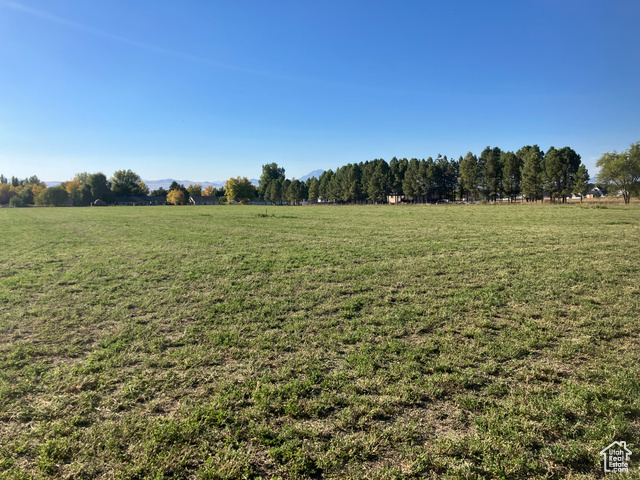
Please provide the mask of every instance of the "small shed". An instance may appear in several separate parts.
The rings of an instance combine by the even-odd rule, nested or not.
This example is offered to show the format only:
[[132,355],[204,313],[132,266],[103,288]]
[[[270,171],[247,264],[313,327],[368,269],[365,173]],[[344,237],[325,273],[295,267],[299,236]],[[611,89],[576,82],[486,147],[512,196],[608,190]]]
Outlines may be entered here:
[[389,204],[397,204],[401,203],[404,197],[404,195],[394,194],[387,196],[387,200]]

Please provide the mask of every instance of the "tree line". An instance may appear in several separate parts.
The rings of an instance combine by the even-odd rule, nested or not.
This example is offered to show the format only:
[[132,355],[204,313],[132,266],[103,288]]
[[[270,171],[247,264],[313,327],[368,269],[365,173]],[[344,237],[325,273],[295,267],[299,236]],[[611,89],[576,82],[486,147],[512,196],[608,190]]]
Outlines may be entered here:
[[73,179],[49,188],[35,176],[21,180],[16,177],[7,178],[0,173],[0,203],[18,207],[28,205],[51,206],[63,206],[69,204],[69,198],[75,206],[87,206],[96,200],[101,200],[106,204],[115,204],[118,197],[145,197],[150,196],[163,199],[168,203],[178,205],[187,204],[190,197],[207,196],[225,197],[229,193],[245,198],[254,198],[257,190],[246,178],[230,179],[225,187],[219,188],[208,186],[204,188],[199,184],[192,184],[186,187],[173,181],[168,190],[162,187],[151,191],[138,174],[130,170],[121,170],[115,172],[111,178],[100,172],[91,174],[87,172],[77,173]]
[[[9,204],[15,207],[19,207],[30,204],[42,204],[42,202],[50,199],[46,198],[52,194],[44,193],[47,189],[46,184],[40,180],[37,176],[32,176],[20,181],[16,176],[9,179],[0,173],[0,204]],[[65,194],[65,202],[68,196]]]
[[259,196],[267,201],[297,203],[302,200],[347,203],[386,203],[390,196],[402,197],[404,201],[426,203],[461,200],[472,201],[523,198],[528,201],[542,200],[545,192],[555,201],[565,202],[567,197],[573,194],[585,195],[589,188],[589,175],[578,154],[569,147],[558,149],[552,147],[545,153],[537,145],[523,147],[516,152],[504,151],[497,147],[486,147],[478,157],[471,152],[457,159],[439,155],[435,158],[420,159],[392,158],[390,162],[380,159],[351,164],[323,172],[319,178],[313,177],[304,182],[286,179],[284,170],[273,163],[264,166],[258,189]]
[[[471,152],[456,159],[439,155],[435,158],[420,159],[392,158],[390,162],[380,159],[344,165],[303,181],[285,178],[285,169],[274,163],[263,165],[258,188],[245,177],[230,178],[223,188],[194,184],[187,187],[174,181],[167,190],[163,188],[151,191],[138,174],[130,170],[117,170],[109,180],[103,173],[78,173],[73,179],[50,189],[35,176],[21,180],[0,175],[0,204],[9,203],[13,206],[34,205],[66,205],[71,197],[74,205],[88,205],[98,198],[108,204],[115,202],[117,196],[154,196],[176,205],[188,203],[189,197],[215,196],[227,201],[248,202],[259,200],[276,203],[298,204],[304,201],[338,203],[387,203],[390,197],[413,203],[427,203],[462,200],[468,201],[523,200],[537,202],[548,196],[552,202],[565,202],[570,195],[584,196],[590,188],[588,172],[579,155],[571,147],[549,148],[545,153],[536,145],[527,145],[515,152],[487,146],[478,157]],[[606,152],[595,165],[601,169],[597,180],[604,186],[611,185],[618,190],[628,204],[632,195],[640,195],[640,141],[624,152]]]

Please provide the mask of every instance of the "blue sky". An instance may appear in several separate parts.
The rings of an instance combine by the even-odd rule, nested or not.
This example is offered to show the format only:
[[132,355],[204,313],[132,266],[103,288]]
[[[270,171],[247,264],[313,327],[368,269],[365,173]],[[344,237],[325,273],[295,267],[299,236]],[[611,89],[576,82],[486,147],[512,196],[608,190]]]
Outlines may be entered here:
[[640,3],[636,0],[403,1],[151,0],[0,0],[0,173],[21,178],[35,174],[47,181],[71,179],[75,173],[132,169],[146,179],[175,178],[202,181],[222,180],[238,175],[258,178],[264,163],[277,162],[290,178],[372,158],[458,156],[470,151],[479,154],[488,145],[514,151],[526,144],[575,148],[594,177],[596,159],[606,151],[625,149],[640,139]]

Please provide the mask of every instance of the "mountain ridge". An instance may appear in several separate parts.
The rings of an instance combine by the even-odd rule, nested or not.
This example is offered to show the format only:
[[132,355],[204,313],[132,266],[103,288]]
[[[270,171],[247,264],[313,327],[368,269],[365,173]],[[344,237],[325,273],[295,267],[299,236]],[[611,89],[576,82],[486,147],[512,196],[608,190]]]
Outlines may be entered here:
[[311,172],[303,176],[298,179],[299,181],[304,182],[309,178],[315,177],[319,179],[320,175],[326,170],[320,169]]

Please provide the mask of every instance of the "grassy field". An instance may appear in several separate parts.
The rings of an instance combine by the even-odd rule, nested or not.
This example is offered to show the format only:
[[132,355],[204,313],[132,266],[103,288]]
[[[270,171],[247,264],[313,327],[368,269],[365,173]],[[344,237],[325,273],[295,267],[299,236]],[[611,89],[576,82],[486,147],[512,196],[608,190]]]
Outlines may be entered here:
[[265,207],[145,207],[0,209],[0,475],[4,478],[423,478],[603,478],[600,450],[616,440],[625,440],[632,451],[630,477],[640,477],[640,206],[450,206],[270,207],[264,217]]

